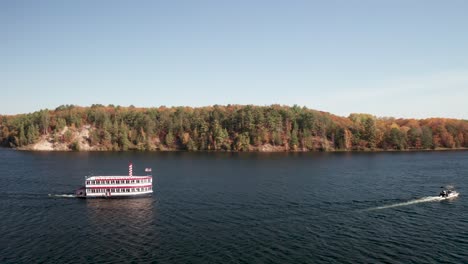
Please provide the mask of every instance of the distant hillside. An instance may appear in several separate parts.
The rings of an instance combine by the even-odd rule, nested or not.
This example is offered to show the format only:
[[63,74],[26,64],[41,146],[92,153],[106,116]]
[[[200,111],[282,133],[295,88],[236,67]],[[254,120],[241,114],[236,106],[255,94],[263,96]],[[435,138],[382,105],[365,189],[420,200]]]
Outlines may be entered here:
[[234,105],[193,108],[189,107],[175,107],[143,108],[95,105],[88,107],[65,105],[52,110],[43,110],[32,113],[12,116],[0,116],[0,141],[2,146],[32,150],[113,150],[117,151],[134,150],[177,150],[200,151],[208,150],[221,151],[324,151],[379,150],[439,149],[468,148],[468,120],[437,118],[419,120],[411,119],[377,118],[368,114],[352,114],[347,118],[302,107],[273,105],[269,106]]

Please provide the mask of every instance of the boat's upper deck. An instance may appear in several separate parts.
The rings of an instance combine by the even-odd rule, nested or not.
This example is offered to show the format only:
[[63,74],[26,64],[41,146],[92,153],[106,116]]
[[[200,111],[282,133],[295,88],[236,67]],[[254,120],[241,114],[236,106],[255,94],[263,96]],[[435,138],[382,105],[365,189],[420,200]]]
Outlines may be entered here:
[[129,185],[136,186],[152,186],[152,176],[94,176],[86,178],[85,185],[87,187],[99,186],[108,185],[125,186]]
[[106,180],[145,180],[152,179],[152,176],[146,175],[148,176],[131,176],[125,175],[127,176],[90,176],[85,179],[88,180],[97,180],[101,181]]

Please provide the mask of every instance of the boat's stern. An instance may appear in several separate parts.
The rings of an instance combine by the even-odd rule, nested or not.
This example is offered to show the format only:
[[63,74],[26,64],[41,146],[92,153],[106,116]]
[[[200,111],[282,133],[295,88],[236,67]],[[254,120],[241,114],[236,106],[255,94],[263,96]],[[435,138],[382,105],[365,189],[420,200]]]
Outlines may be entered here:
[[84,186],[80,188],[75,191],[75,196],[78,198],[85,198],[86,196],[86,190],[85,186]]

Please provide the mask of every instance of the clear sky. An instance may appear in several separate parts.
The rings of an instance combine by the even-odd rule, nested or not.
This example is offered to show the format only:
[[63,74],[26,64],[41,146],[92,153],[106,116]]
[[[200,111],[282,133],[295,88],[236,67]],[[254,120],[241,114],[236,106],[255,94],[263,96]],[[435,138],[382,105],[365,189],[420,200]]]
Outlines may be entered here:
[[336,1],[282,1],[278,0],[254,1],[203,1],[115,1],[21,1],[0,1],[0,114],[28,113],[45,108],[53,109],[61,104],[75,104],[89,107],[92,103],[142,106],[203,106],[217,104],[298,105],[346,116],[350,113],[369,113],[379,116],[412,117],[447,117],[468,119],[468,0],[435,1],[425,0],[354,1],[350,0]]

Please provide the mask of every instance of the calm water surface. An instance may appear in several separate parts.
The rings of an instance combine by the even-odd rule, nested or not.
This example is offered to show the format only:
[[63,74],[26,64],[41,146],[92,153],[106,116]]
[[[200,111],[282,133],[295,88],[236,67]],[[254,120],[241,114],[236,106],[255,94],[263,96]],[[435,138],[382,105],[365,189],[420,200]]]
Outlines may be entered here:
[[[271,154],[251,153],[72,153],[53,153],[21,152],[0,148],[0,263],[299,263],[468,263],[468,161],[468,152],[362,153],[309,153],[297,154],[275,153]],[[126,174],[128,161],[134,163],[134,174],[143,174],[144,167],[153,167],[155,194],[150,198],[115,200],[86,200],[64,197],[82,184],[86,175]],[[454,184],[461,194],[459,198],[449,201],[440,201],[435,199],[441,185]]]

